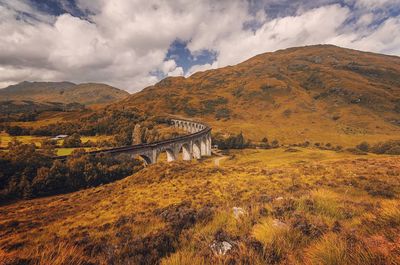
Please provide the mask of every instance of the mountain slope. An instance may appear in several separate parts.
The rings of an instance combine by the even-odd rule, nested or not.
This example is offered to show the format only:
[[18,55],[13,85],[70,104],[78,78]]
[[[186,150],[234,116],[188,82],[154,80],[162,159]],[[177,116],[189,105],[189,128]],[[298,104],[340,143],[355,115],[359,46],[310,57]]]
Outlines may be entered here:
[[133,105],[150,112],[163,113],[201,118],[213,125],[214,131],[233,132],[243,131],[248,138],[258,141],[265,136],[279,140],[285,143],[296,143],[306,141],[318,141],[349,145],[361,140],[368,140],[373,142],[384,139],[400,137],[400,57],[361,52],[329,45],[312,46],[286,49],[271,53],[261,54],[237,65],[196,73],[188,78],[180,77],[169,77],[124,100],[124,105]]
[[86,105],[108,103],[120,100],[128,96],[130,94],[125,91],[104,84],[90,83],[76,85],[76,84],[69,82],[26,82],[26,81],[0,90],[0,101],[13,100],[26,100],[40,102],[80,103]]

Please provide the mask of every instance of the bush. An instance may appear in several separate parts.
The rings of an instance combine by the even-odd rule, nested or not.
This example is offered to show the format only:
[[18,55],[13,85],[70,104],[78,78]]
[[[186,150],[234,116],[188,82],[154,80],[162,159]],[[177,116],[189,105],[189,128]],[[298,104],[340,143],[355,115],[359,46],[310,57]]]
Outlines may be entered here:
[[271,144],[272,147],[275,148],[279,147],[279,141],[275,139],[275,140],[272,141]]
[[390,140],[388,141],[379,143],[374,145],[370,150],[372,152],[378,154],[383,154],[400,155],[400,140]]
[[348,148],[345,150],[353,154],[358,155],[366,155],[367,153],[357,148]]
[[241,97],[242,96],[244,91],[244,87],[238,87],[234,89],[232,93],[233,96],[237,98]]
[[215,118],[218,120],[222,119],[226,120],[230,119],[230,115],[231,111],[229,109],[225,108],[221,108],[216,111]]
[[395,197],[395,191],[392,185],[389,184],[379,180],[375,180],[368,184],[363,188],[372,196],[377,196],[386,198],[391,199]]
[[365,142],[362,142],[358,145],[355,147],[358,149],[365,152],[368,152],[370,148],[370,146],[367,142],[363,141]]
[[260,88],[263,92],[267,92],[273,88],[274,87],[268,84],[264,84],[260,86]]

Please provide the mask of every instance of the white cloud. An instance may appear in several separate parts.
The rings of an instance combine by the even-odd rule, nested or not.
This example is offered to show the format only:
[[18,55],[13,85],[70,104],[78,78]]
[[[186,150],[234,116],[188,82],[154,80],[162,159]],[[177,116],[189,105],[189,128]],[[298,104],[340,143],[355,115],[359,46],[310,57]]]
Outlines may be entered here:
[[365,8],[374,9],[380,8],[383,6],[398,5],[400,1],[396,0],[355,0],[356,6]]
[[218,68],[218,62],[214,62],[213,64],[206,64],[198,65],[194,65],[187,71],[186,78],[194,73],[201,71],[205,71],[207,70],[214,69]]
[[184,75],[184,71],[182,67],[176,67],[175,69],[169,72],[168,72],[167,76],[182,76]]
[[[327,4],[333,1],[322,1],[318,8],[310,9],[305,5],[300,5],[295,15],[270,19],[262,9],[250,12],[248,6],[249,2],[244,0],[220,1],[207,0],[203,1],[178,0],[174,1],[107,0],[77,1],[78,7],[91,13],[86,20],[66,14],[55,16],[44,14],[28,4],[27,0],[0,0],[0,86],[26,80],[70,80],[76,82],[103,82],[132,91],[137,91],[159,80],[152,72],[161,73],[165,76],[189,75],[195,72],[238,63],[254,55],[287,47],[323,43],[329,43],[357,49],[400,55],[400,24],[399,17],[389,18],[379,26],[373,28],[369,26],[378,18],[374,17],[379,13],[379,19],[388,12],[372,13],[369,9],[377,10],[382,7],[392,6],[397,0],[347,0],[355,3],[356,10],[337,4]],[[217,60],[210,64],[194,65],[185,73],[173,58],[164,61],[171,42],[178,39],[188,42],[188,47],[194,56],[207,50],[215,52]],[[345,24],[353,16],[357,17],[352,24]],[[256,27],[244,27],[252,24]]]
[[257,54],[268,51],[295,46],[321,43],[325,43],[329,41],[331,37],[337,35],[336,31],[345,20],[350,11],[337,5],[333,5],[310,10],[300,15],[274,19],[266,23],[254,33],[249,31],[243,31],[239,34],[235,34],[220,41],[215,49],[219,52],[218,62],[220,66],[237,63]]

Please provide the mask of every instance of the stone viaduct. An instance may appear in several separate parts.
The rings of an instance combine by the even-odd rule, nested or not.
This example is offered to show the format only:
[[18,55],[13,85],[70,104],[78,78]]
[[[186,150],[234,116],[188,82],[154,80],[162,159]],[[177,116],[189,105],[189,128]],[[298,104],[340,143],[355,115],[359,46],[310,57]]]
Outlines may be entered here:
[[[200,159],[203,156],[211,156],[211,128],[207,125],[203,123],[188,120],[178,119],[171,119],[171,125],[191,133],[186,135],[166,140],[145,144],[140,144],[129,146],[115,148],[95,151],[90,152],[90,154],[104,153],[119,154],[125,153],[134,156],[132,157],[139,156],[143,158],[147,164],[152,164],[156,163],[158,158],[161,153],[165,152],[167,157],[168,162],[177,160],[182,152],[182,160]],[[66,157],[59,157],[56,159],[65,159]]]

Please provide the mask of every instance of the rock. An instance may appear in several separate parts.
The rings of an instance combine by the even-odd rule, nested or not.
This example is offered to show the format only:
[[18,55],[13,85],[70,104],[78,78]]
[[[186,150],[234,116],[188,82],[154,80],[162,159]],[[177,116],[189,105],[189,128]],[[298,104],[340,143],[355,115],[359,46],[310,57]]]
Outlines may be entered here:
[[219,241],[214,241],[210,246],[215,255],[223,255],[227,254],[227,252],[231,250],[233,246],[232,244],[226,241],[218,242]]
[[318,56],[314,56],[312,59],[313,62],[317,64],[318,64],[322,63],[322,58]]
[[275,219],[272,221],[272,225],[279,228],[287,228],[288,226],[287,224],[277,219]]
[[280,201],[284,199],[284,198],[280,196],[280,197],[275,198],[276,201]]
[[246,212],[243,208],[239,207],[234,207],[232,208],[233,210],[233,214],[236,219],[241,218],[239,217],[246,214]]

